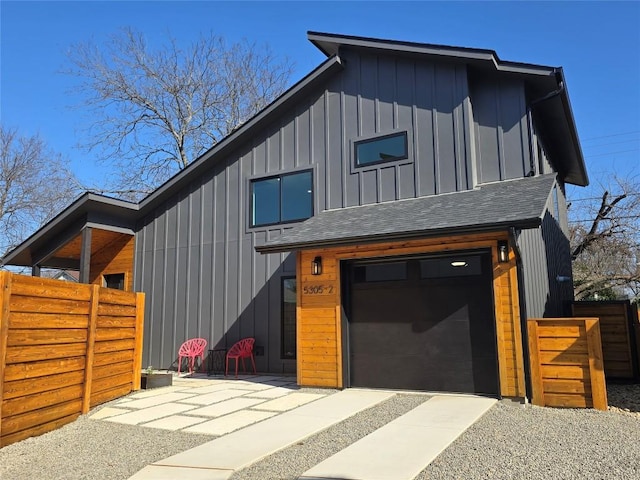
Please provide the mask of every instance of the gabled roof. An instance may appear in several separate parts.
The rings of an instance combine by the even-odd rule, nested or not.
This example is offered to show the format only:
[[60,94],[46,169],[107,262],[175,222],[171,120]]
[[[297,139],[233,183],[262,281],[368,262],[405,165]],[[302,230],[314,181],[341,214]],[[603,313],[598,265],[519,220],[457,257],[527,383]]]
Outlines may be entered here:
[[107,223],[115,223],[113,219],[120,219],[127,232],[135,229],[135,222],[191,183],[196,178],[245,142],[276,115],[306,95],[321,82],[343,68],[343,63],[339,55],[341,48],[372,49],[406,55],[432,56],[467,63],[501,72],[523,76],[529,84],[534,85],[544,100],[531,105],[540,132],[544,139],[544,145],[564,181],[578,185],[588,185],[588,180],[561,68],[501,61],[493,50],[488,50],[434,45],[313,32],[308,32],[309,40],[330,57],[261,111],[151,193],[140,202],[136,204],[89,193],[83,195],[52,220],[0,260],[1,264],[32,265],[32,253],[46,250],[50,242],[69,228],[76,228],[90,217],[107,217]]
[[510,227],[533,228],[541,224],[541,219],[551,191],[556,182],[557,177],[554,174],[486,184],[474,190],[361,206],[324,211],[294,227],[284,231],[280,237],[255,248],[262,253],[291,251],[299,249],[354,244],[384,240],[399,240],[436,235],[506,229]]
[[570,103],[562,68],[515,62],[501,60],[494,50],[437,45],[316,32],[308,32],[308,39],[327,56],[339,55],[342,49],[366,50],[381,53],[426,57],[470,64],[477,68],[520,76],[537,96],[530,104],[538,132],[543,140],[545,148],[564,182],[586,187],[589,183],[586,168]]

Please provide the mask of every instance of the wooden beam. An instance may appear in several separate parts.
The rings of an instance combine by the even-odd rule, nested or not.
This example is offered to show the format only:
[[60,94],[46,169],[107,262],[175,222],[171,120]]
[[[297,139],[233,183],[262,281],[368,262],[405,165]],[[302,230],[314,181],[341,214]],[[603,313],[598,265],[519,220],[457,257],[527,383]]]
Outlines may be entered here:
[[88,330],[86,348],[86,356],[84,378],[84,384],[82,404],[82,414],[86,414],[90,410],[91,404],[91,395],[93,375],[95,342],[99,300],[99,286],[93,285],[91,288],[91,293]]
[[143,342],[144,319],[145,311],[145,293],[136,293],[136,311],[135,334],[135,345],[134,349],[132,385],[132,390],[139,390],[141,383],[142,358]]
[[79,283],[89,283],[90,279],[91,250],[91,245],[92,227],[85,227],[82,231],[82,240],[80,262],[80,270]]
[[589,364],[591,384],[591,393],[594,408],[606,411],[608,408],[607,394],[604,369],[602,348],[601,344],[600,321],[596,318],[585,319],[585,323],[588,346],[589,354]]
[[530,364],[531,372],[532,394],[532,404],[539,406],[544,406],[544,392],[542,375],[540,369],[539,347],[538,340],[538,324],[537,319],[528,319],[527,328],[528,326],[529,355],[531,359]]
[[2,422],[3,416],[2,412],[5,369],[6,356],[9,327],[10,300],[11,292],[11,273],[3,270],[0,274],[0,446],[3,446],[2,437]]

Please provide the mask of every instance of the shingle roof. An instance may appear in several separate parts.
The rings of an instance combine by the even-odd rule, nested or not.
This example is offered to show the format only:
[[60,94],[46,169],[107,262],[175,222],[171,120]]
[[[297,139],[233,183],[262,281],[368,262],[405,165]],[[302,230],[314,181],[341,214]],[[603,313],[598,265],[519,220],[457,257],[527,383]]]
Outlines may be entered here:
[[539,225],[548,199],[556,180],[555,174],[486,184],[474,190],[325,211],[282,233],[280,237],[255,248],[260,252],[278,252],[313,247],[359,243],[368,241],[398,239],[458,232],[472,232],[511,227],[534,227]]

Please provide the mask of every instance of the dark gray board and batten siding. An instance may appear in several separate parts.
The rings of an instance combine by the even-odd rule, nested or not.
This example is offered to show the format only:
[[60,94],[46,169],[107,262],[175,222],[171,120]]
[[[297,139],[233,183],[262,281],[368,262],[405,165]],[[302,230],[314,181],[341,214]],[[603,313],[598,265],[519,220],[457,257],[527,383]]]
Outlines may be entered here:
[[[186,338],[205,337],[212,347],[228,347],[241,337],[254,336],[266,354],[257,358],[258,370],[275,372],[295,370],[295,361],[280,359],[281,277],[295,276],[295,260],[293,254],[256,254],[254,247],[278,236],[286,225],[266,228],[249,228],[249,179],[307,167],[314,169],[314,211],[319,211],[466,190],[476,185],[474,130],[472,112],[480,119],[494,114],[480,114],[481,108],[496,108],[489,99],[472,106],[465,65],[425,62],[419,59],[366,54],[347,50],[341,53],[346,63],[343,70],[309,92],[306,102],[299,102],[297,108],[274,113],[265,128],[254,127],[253,141],[223,158],[211,159],[211,168],[183,190],[149,214],[139,226],[136,236],[136,289],[147,293],[144,356],[144,364],[168,368],[177,358],[177,348]],[[362,168],[354,168],[352,155],[354,139],[403,130],[409,131],[409,156],[408,160]],[[501,143],[517,143],[504,152],[525,152],[522,136],[502,134]],[[519,172],[529,160],[505,155],[503,162],[516,162]],[[496,116],[498,124],[504,120],[505,114]],[[482,91],[482,85],[475,85],[474,92]],[[510,166],[499,167],[511,173]]]
[[522,230],[516,239],[522,255],[522,276],[524,283],[524,291],[528,318],[561,317],[568,314],[567,310],[568,302],[573,301],[573,284],[571,278],[571,258],[568,234],[566,203],[562,189],[559,184],[557,188],[558,202],[557,218],[553,191],[550,196],[543,214],[542,223],[539,228]]

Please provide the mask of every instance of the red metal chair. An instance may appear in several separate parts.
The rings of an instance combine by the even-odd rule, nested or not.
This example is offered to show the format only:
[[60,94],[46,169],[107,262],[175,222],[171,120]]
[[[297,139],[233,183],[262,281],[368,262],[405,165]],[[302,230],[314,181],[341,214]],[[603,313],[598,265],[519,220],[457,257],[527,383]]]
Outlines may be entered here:
[[226,361],[225,376],[228,376],[229,359],[235,359],[235,376],[238,377],[238,360],[242,359],[243,371],[246,371],[244,359],[249,357],[251,360],[254,374],[256,374],[256,368],[253,350],[255,339],[253,338],[245,338],[235,343],[228,352],[226,356]]
[[193,372],[195,360],[196,357],[200,357],[202,366],[204,359],[204,354],[207,344],[207,340],[200,338],[195,338],[185,341],[180,348],[178,354],[179,357],[178,362],[178,373],[180,373],[182,361],[186,356],[189,360],[189,373]]

